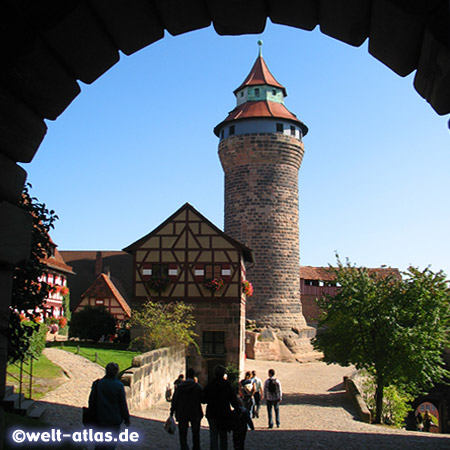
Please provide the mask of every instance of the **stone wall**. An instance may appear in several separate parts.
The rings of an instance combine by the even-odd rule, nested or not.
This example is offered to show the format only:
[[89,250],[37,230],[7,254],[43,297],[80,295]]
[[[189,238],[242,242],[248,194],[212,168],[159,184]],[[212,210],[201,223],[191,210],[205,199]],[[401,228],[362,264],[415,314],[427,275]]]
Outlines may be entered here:
[[[203,355],[199,355],[193,346],[189,347],[188,366],[193,368],[196,372],[200,383],[204,386],[207,382],[213,368],[217,364],[232,364],[242,373],[244,369],[245,324],[245,299],[234,299],[225,301],[221,301],[214,297],[210,302],[196,302],[193,314],[196,322],[194,332],[197,334],[196,341]],[[215,331],[224,332],[225,342],[225,353],[221,355],[207,355],[202,345],[202,338],[205,331],[213,332]]]
[[303,143],[296,138],[278,133],[255,134],[232,136],[220,142],[219,155],[225,174],[225,232],[252,249],[255,255],[255,265],[247,270],[247,277],[254,285],[254,295],[247,300],[247,318],[256,320],[258,326],[270,326],[283,330],[307,326],[301,309],[299,272],[298,171],[304,154]]
[[173,381],[177,378],[180,373],[185,373],[185,347],[180,345],[168,348],[163,348],[151,351],[135,357],[132,363],[132,367],[122,375],[121,380],[124,384],[129,408],[132,410],[140,410],[149,408],[165,399],[166,386],[169,384],[173,387]]

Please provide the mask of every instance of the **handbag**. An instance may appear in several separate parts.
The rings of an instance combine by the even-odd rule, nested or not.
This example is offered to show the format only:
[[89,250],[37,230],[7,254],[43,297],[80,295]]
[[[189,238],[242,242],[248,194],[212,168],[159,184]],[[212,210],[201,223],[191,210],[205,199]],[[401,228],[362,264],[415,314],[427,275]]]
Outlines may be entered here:
[[169,416],[169,417],[166,421],[163,426],[166,431],[170,434],[174,434],[176,430],[176,424],[174,419],[173,416]]
[[89,407],[82,407],[82,424],[88,426],[97,425],[99,422],[97,416],[96,408],[97,402],[97,384],[99,380],[93,382],[89,399]]

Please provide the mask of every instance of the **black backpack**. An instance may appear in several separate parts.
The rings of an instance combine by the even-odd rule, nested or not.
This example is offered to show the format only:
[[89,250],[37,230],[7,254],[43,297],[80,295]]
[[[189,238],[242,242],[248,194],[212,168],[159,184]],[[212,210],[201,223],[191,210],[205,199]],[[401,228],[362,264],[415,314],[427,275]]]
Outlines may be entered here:
[[269,379],[268,387],[268,391],[271,393],[276,393],[277,391],[277,384],[275,380],[276,379],[270,378],[272,379]]

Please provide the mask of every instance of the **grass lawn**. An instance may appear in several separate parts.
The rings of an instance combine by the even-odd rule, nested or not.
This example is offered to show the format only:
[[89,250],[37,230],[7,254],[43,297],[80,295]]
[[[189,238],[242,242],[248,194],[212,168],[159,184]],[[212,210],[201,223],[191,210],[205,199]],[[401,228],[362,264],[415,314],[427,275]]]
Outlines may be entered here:
[[[38,400],[44,396],[49,391],[54,389],[65,381],[65,376],[61,368],[50,361],[45,355],[41,355],[38,360],[33,362],[33,393],[32,397],[34,400]],[[19,386],[19,381],[12,377],[11,374],[19,378],[19,367],[12,365],[8,365],[7,372],[7,384],[15,387],[16,392],[18,392]],[[29,397],[29,376],[24,371],[23,376],[23,385],[22,390],[25,395]],[[30,366],[24,364],[24,370],[29,372]]]
[[58,348],[80,355],[104,367],[110,362],[116,362],[119,366],[121,372],[130,367],[134,357],[141,354],[140,352],[131,351],[118,348],[115,345],[78,343],[69,341],[64,343],[62,347],[60,342]]

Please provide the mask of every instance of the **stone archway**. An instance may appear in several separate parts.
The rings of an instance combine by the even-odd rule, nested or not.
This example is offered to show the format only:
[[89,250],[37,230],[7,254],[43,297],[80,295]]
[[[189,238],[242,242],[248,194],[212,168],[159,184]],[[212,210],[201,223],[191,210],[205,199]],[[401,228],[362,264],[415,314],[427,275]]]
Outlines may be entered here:
[[119,61],[119,50],[129,55],[162,38],[165,31],[176,35],[213,25],[219,35],[262,33],[268,18],[275,23],[311,31],[318,25],[323,33],[353,46],[359,46],[369,38],[369,53],[402,77],[416,70],[414,85],[417,92],[428,101],[438,114],[450,114],[450,22],[449,3],[445,0],[303,0],[194,0],[187,2],[180,0],[72,0],[22,1],[6,0],[2,6],[0,31],[3,43],[0,95],[0,326],[0,396],[3,396],[6,359],[6,338],[4,334],[8,323],[12,268],[28,255],[30,222],[16,206],[27,175],[16,163],[31,162],[46,132],[45,119],[55,120],[81,91],[77,81],[90,84]]

